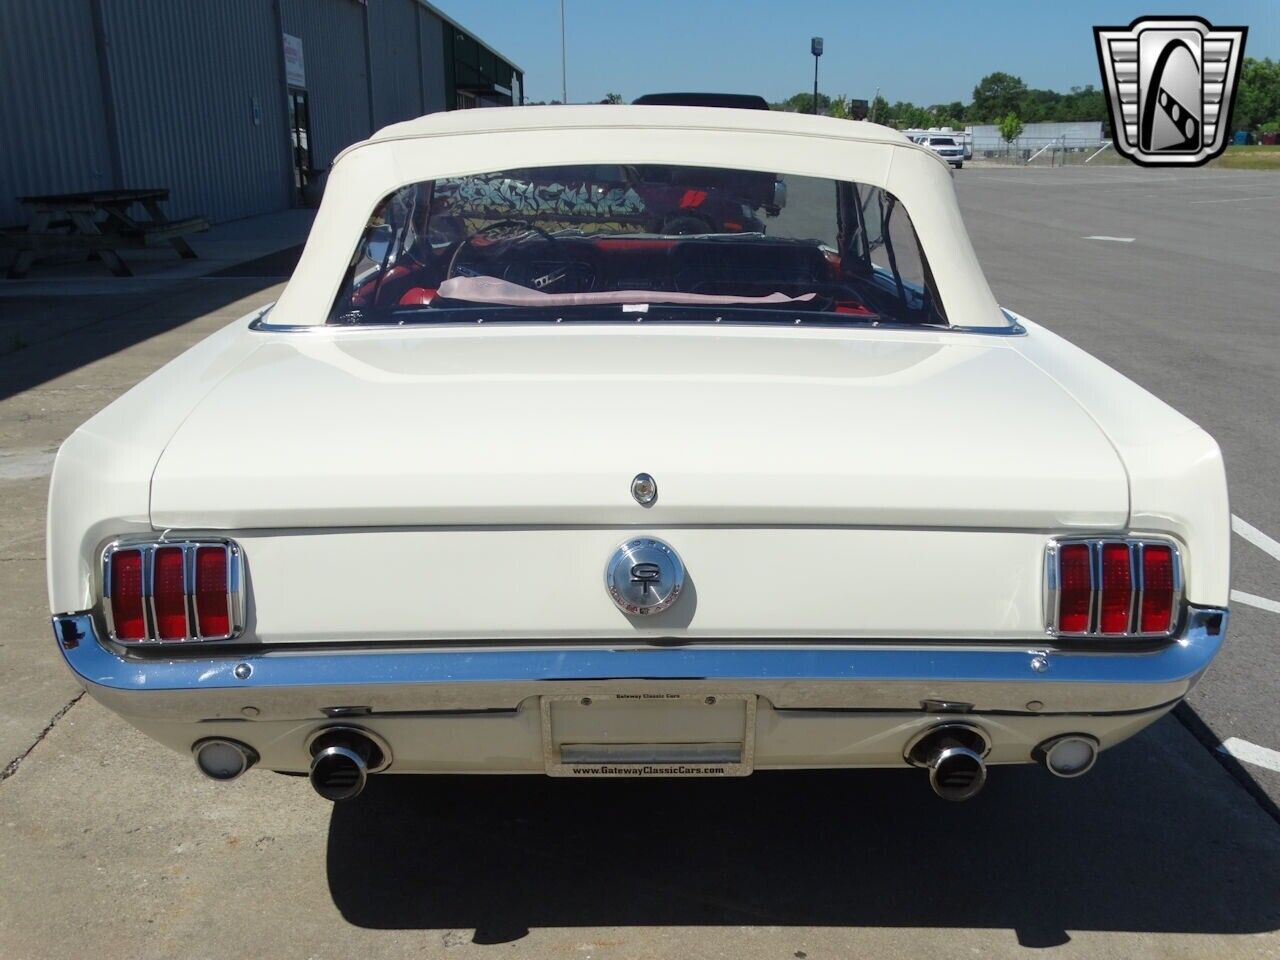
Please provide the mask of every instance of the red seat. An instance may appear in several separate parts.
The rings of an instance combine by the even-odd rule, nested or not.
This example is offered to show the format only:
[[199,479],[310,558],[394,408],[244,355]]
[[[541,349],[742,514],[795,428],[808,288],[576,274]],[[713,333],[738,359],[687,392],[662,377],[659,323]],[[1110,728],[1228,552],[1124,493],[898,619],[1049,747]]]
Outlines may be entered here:
[[429,304],[437,295],[437,289],[416,286],[409,289],[402,294],[398,300],[398,305],[422,305]]

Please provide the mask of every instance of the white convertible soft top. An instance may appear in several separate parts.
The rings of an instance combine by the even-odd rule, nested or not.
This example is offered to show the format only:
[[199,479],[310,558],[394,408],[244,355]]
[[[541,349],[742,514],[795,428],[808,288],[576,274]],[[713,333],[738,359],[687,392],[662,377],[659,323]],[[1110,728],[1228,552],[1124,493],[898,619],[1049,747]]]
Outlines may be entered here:
[[859,182],[888,189],[907,209],[929,262],[950,323],[959,327],[1005,329],[1012,325],[993,298],[964,229],[946,161],[889,128],[868,123],[771,111],[691,107],[597,105],[581,106],[491,108],[437,113],[387,127],[342,152],[334,162],[321,206],[298,267],[269,318],[272,325],[323,325],[369,216],[382,199],[400,187],[420,181],[521,167],[576,164],[676,164],[731,168]]

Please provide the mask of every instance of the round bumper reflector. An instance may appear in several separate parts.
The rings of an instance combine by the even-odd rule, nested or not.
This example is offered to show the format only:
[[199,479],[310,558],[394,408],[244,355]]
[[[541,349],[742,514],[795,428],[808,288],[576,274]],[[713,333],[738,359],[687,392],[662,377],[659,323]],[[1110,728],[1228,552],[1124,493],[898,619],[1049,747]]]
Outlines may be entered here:
[[219,781],[228,781],[236,779],[253,765],[258,759],[256,752],[246,745],[232,740],[220,738],[211,738],[198,742],[193,748],[195,761],[200,771],[210,778]]
[[1098,750],[1097,740],[1084,735],[1065,735],[1046,742],[1039,746],[1036,752],[1049,771],[1059,777],[1070,778],[1082,775],[1090,770],[1096,761]]

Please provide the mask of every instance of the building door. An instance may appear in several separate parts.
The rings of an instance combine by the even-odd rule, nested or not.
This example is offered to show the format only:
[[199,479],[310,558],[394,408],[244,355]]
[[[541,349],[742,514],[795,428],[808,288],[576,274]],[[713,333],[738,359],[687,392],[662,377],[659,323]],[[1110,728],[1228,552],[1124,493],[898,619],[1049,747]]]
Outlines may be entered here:
[[289,119],[292,145],[295,187],[300,197],[303,189],[310,181],[312,169],[308,100],[307,92],[303,89],[288,88]]

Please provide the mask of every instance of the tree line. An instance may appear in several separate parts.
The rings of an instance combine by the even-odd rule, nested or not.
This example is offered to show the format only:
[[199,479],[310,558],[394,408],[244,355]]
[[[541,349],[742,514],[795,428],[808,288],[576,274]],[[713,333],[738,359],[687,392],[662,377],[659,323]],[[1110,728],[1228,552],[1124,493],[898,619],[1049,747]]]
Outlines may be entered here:
[[[955,101],[922,106],[906,101],[891,102],[878,94],[867,107],[867,119],[898,128],[962,127],[968,124],[995,124],[1019,131],[1024,123],[1099,121],[1110,127],[1104,92],[1091,84],[1071,88],[1067,93],[1028,87],[1020,77],[999,71],[985,75],[975,87],[970,102]],[[1264,59],[1246,58],[1242,66],[1231,129],[1261,132],[1280,128],[1280,62]],[[850,119],[860,112],[848,96],[833,97],[818,93],[818,113]],[[771,105],[774,109],[806,113],[813,112],[813,92],[802,92]]]

